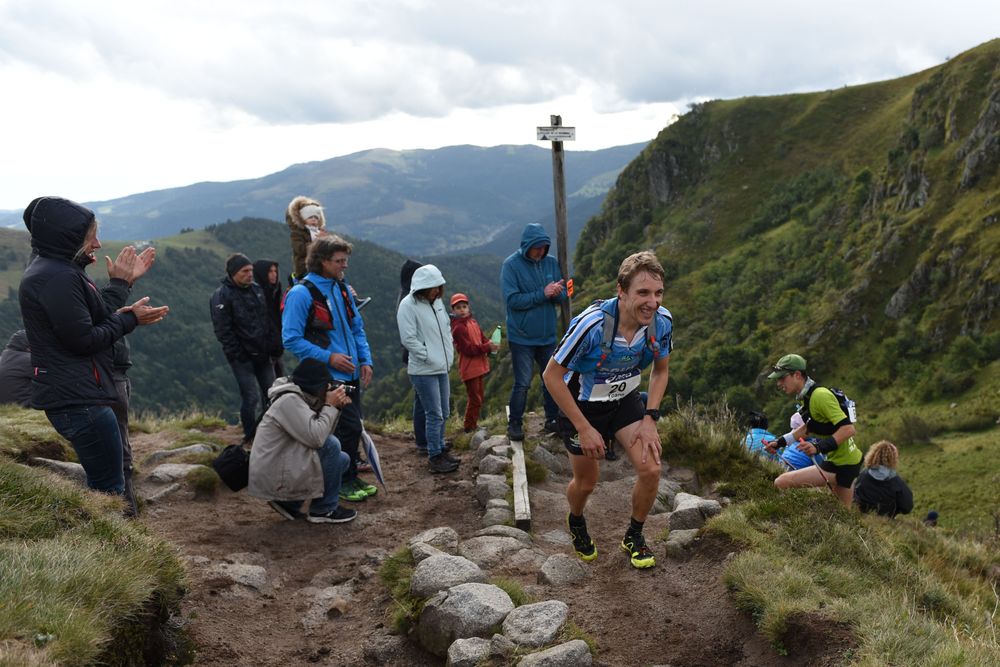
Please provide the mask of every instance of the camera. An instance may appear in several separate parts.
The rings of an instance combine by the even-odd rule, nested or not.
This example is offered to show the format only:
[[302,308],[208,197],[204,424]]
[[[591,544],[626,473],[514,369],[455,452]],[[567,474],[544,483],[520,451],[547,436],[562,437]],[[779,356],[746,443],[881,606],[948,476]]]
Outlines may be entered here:
[[333,391],[342,386],[344,389],[346,394],[351,395],[355,392],[357,388],[355,386],[341,382],[331,382],[329,386],[329,390]]

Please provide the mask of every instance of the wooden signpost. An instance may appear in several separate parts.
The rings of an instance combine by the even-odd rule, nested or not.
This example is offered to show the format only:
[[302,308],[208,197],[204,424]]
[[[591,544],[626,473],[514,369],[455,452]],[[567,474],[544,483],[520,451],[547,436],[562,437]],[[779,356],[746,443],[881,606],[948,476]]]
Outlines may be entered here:
[[[554,193],[557,246],[557,257],[562,275],[567,281],[570,279],[568,265],[568,229],[564,171],[564,158],[563,141],[575,141],[575,127],[563,127],[560,115],[550,115],[551,127],[537,127],[537,140],[552,142],[553,186]],[[571,307],[569,295],[566,301],[560,303],[562,331],[567,330],[571,317]]]

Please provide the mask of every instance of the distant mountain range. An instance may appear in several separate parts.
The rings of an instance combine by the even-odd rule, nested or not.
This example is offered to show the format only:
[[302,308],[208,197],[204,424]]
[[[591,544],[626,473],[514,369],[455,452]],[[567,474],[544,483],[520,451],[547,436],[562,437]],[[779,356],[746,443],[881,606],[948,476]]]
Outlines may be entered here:
[[[258,178],[224,183],[204,182],[182,187],[137,194],[112,200],[85,202],[99,214],[103,237],[109,240],[150,240],[246,217],[283,220],[288,202],[299,193],[315,197],[325,206],[329,228],[409,255],[437,255],[461,250],[478,252],[479,247],[501,238],[500,254],[507,254],[526,222],[553,220],[551,150],[535,146],[506,146],[494,147],[456,146],[438,149],[397,151],[376,149],[321,161],[294,165],[282,171]],[[589,215],[595,212],[620,171],[645,147],[644,143],[593,151],[568,151],[564,162],[569,211],[583,211],[574,220],[577,231]],[[0,226],[22,229],[21,211],[0,212]]]

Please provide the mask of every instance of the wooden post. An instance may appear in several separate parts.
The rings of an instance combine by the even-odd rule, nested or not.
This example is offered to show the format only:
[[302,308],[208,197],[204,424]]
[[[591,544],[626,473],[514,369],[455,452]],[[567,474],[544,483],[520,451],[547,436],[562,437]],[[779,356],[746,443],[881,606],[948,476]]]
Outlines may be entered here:
[[[568,266],[568,229],[564,169],[564,150],[562,141],[552,141],[553,186],[555,209],[555,222],[557,241],[557,257],[560,269],[564,279],[568,281],[570,277]],[[565,301],[560,303],[561,320],[563,333],[567,330],[571,317],[571,308],[569,296]],[[552,127],[562,127],[561,116],[557,115],[551,115],[550,120]]]

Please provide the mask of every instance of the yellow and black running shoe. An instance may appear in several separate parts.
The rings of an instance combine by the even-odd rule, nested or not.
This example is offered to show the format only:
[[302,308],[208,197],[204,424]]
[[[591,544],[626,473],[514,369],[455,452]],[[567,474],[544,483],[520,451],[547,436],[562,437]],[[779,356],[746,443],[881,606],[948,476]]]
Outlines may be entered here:
[[629,554],[632,566],[638,569],[643,569],[655,566],[655,558],[653,552],[646,544],[642,534],[626,533],[621,545],[622,550]]
[[572,539],[576,555],[584,561],[589,562],[595,560],[598,555],[597,548],[589,536],[585,522],[579,525],[574,525],[569,522],[569,514],[567,514],[567,523]]

